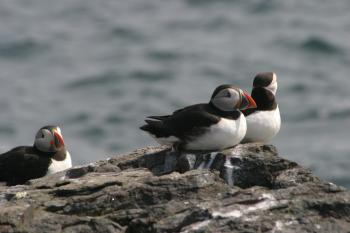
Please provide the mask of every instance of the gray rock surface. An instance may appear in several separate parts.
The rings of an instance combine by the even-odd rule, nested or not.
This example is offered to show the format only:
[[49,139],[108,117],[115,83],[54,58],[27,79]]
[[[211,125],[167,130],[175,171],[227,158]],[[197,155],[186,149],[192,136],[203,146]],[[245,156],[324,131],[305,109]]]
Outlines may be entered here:
[[7,187],[0,184],[0,232],[123,232],[130,233],[153,232],[186,232],[190,233],[229,232],[350,232],[350,194],[342,188],[313,176],[310,171],[293,162],[280,158],[273,146],[258,144],[245,144],[220,152],[187,152],[179,153],[163,147],[144,148],[129,154],[116,156],[106,161],[101,161],[31,181],[26,185]]

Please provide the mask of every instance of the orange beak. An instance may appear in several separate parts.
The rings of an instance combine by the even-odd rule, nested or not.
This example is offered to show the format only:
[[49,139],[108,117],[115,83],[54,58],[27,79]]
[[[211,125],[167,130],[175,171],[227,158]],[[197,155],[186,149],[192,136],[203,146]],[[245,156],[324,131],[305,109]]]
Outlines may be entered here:
[[248,101],[248,106],[244,109],[254,108],[258,107],[257,106],[256,102],[254,100],[247,92],[243,91],[243,94],[247,101]]
[[60,145],[63,146],[64,146],[64,142],[63,138],[60,133],[59,133],[55,130],[54,129],[54,134],[55,138],[57,138],[59,142]]

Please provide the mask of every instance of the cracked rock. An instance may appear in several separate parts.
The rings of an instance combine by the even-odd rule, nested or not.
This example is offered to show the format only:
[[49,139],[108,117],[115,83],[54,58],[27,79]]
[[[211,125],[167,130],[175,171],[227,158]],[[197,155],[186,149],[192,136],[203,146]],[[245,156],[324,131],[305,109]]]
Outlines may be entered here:
[[281,158],[274,146],[260,144],[243,144],[227,150],[216,152],[190,151],[178,152],[165,147],[149,147],[137,150],[129,154],[119,155],[106,160],[79,167],[31,181],[24,185],[8,187],[0,184],[0,232],[103,232],[148,233],[178,232],[197,233],[228,232],[338,232],[350,233],[350,194],[343,188],[315,177],[311,172],[294,162]]

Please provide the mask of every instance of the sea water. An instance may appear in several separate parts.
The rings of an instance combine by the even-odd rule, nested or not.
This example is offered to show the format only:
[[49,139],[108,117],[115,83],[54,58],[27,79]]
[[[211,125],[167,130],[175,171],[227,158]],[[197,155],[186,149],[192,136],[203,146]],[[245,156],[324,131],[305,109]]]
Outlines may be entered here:
[[319,177],[350,188],[350,144],[350,2],[346,0],[331,1],[223,0],[136,0],[120,1],[64,0],[58,1],[36,0],[5,0],[0,2],[0,146],[1,153],[19,145],[32,145],[36,131],[42,126],[48,124],[57,124],[61,126],[66,144],[71,153],[75,165],[91,162],[155,143],[153,139],[138,129],[147,115],[168,114],[177,109],[192,104],[208,101],[214,88],[220,84],[231,83],[249,91],[256,72],[273,71],[277,73],[279,87],[277,97],[282,116],[282,129],[272,143],[276,145],[281,155],[312,169]]

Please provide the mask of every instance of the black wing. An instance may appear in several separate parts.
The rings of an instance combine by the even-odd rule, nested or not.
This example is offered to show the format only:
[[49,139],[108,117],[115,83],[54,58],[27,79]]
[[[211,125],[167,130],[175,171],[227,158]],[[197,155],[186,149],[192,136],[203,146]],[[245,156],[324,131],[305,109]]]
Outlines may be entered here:
[[9,185],[23,184],[30,179],[38,178],[43,176],[47,173],[47,169],[51,161],[49,157],[41,156],[35,153],[32,147],[23,147],[25,146],[15,148],[5,153],[0,155],[0,181],[6,182]]
[[192,105],[181,109],[175,110],[172,114],[173,115],[168,115],[156,116],[149,116],[147,117],[148,119],[161,120],[159,121],[166,120],[168,118],[173,116],[174,115],[176,115],[183,111],[190,110],[192,110],[200,105],[201,105],[203,104],[200,104],[196,105]]
[[216,123],[220,120],[220,117],[211,113],[212,112],[210,106],[207,104],[198,104],[181,109],[176,111],[171,115],[167,116],[153,117],[151,118],[157,120],[146,120],[147,124],[141,127],[142,130],[148,131],[158,137],[164,137],[175,136],[181,139],[197,134],[201,133],[204,129],[204,128]]

